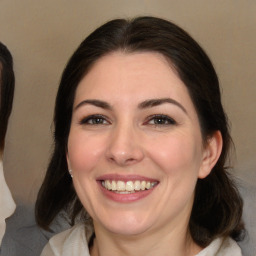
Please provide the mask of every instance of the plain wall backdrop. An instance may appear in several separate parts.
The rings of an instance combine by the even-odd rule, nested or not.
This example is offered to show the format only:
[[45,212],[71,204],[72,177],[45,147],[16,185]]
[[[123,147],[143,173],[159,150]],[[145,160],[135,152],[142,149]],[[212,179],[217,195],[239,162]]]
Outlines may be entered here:
[[153,15],[171,20],[185,29],[201,44],[211,58],[218,73],[223,93],[223,102],[231,123],[232,134],[236,147],[236,157],[233,162],[234,172],[238,177],[251,185],[256,185],[256,85],[256,1],[228,0],[207,1],[203,0],[188,1],[184,0],[175,1],[169,0],[73,0],[38,0],[0,0],[0,41],[7,45],[13,55],[15,64],[16,87],[13,110],[8,130],[4,160],[4,169],[7,182],[17,202],[33,203],[45,173],[51,151],[52,139],[52,123],[54,103],[57,89],[61,74],[68,59],[83,39],[98,26],[113,18],[132,17],[140,15]]

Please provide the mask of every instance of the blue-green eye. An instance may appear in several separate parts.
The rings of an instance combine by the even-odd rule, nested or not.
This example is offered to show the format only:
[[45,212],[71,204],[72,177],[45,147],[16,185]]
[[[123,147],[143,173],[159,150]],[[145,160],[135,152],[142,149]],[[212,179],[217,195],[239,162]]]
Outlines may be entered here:
[[82,119],[79,123],[81,124],[94,125],[104,125],[109,124],[109,123],[104,116],[100,115],[92,115]]
[[177,124],[176,121],[168,116],[164,115],[155,115],[150,117],[147,123],[151,125],[173,125]]

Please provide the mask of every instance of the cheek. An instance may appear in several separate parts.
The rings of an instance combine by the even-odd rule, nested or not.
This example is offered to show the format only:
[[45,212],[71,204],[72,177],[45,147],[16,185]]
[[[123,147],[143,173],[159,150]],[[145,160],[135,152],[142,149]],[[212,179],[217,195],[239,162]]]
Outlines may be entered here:
[[151,157],[154,161],[166,174],[171,175],[187,175],[194,174],[198,172],[201,164],[202,154],[200,144],[194,137],[190,136],[186,136],[181,134],[180,136],[175,136],[163,139],[163,141],[159,141],[150,147],[150,153]]
[[77,132],[74,136],[72,132],[69,137],[68,144],[68,158],[69,166],[72,170],[74,172],[89,172],[99,161],[103,153],[104,149],[102,141],[99,137],[99,139],[87,136],[80,136]]

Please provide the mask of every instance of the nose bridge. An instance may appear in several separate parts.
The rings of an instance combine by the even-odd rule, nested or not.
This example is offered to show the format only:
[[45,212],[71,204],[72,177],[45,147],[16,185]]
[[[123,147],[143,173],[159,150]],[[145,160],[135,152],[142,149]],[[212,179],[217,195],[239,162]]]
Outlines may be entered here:
[[131,122],[131,121],[127,120],[122,122],[117,123],[113,129],[110,137],[109,146],[107,151],[108,157],[110,160],[115,162],[120,165],[126,165],[134,163],[141,161],[144,155],[143,152],[139,137],[139,132],[136,126]]

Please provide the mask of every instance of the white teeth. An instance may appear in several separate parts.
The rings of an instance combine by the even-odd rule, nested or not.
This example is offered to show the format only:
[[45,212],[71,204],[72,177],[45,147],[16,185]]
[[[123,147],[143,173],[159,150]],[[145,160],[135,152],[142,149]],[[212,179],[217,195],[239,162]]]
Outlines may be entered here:
[[132,181],[128,181],[127,183],[126,181],[126,186],[125,190],[128,191],[133,191],[134,189],[134,185]]
[[108,190],[116,191],[116,192],[121,194],[134,193],[135,191],[146,190],[153,188],[157,183],[158,182],[140,181],[126,181],[128,182],[120,181],[121,180],[116,181],[104,180],[106,181],[102,181],[102,186],[106,188]]
[[141,190],[145,190],[146,185],[146,181],[142,181],[141,184]]
[[105,187],[109,190],[110,190],[112,186],[111,185],[110,181],[108,179],[105,183]]
[[112,190],[117,190],[117,186],[116,181],[112,181]]
[[141,187],[140,185],[140,181],[135,181],[134,183],[134,187],[135,191],[139,191]]
[[125,186],[126,188],[125,182],[121,181],[117,181],[117,191],[125,191]]

